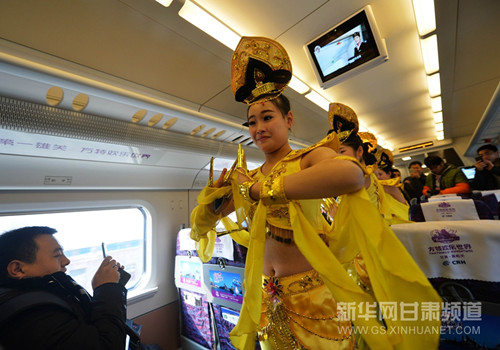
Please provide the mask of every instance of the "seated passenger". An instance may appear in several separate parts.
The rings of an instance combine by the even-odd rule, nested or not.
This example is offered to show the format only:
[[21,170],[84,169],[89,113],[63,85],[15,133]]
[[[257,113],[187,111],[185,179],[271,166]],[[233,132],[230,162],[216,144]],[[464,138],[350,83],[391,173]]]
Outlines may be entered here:
[[431,174],[427,176],[425,185],[422,193],[428,197],[433,195],[444,194],[470,194],[470,187],[467,181],[467,179],[463,172],[455,166],[450,164],[445,164],[443,159],[438,156],[428,156],[424,161],[425,165],[431,170]]
[[475,164],[476,170],[474,179],[472,183],[473,190],[491,190],[500,189],[500,161],[498,148],[492,144],[487,144],[478,148],[477,153],[479,157]]
[[426,180],[426,175],[423,173],[422,164],[420,161],[414,161],[409,164],[408,168],[410,173],[410,176],[404,179],[403,184],[404,182],[404,189],[411,201],[414,197],[419,203],[422,195],[423,190]]
[[127,291],[124,286],[118,283],[121,265],[109,256],[104,259],[92,280],[93,298],[65,272],[70,261],[64,254],[63,249],[53,235],[57,230],[47,227],[25,227],[4,233],[0,237],[0,350],[19,349],[81,349],[124,350],[126,342],[126,297]]

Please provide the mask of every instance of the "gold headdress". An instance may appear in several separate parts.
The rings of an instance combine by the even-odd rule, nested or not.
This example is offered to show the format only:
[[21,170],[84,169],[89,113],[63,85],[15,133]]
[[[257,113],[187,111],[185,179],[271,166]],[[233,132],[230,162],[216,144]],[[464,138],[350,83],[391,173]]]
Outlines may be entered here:
[[284,90],[290,81],[292,76],[292,66],[288,55],[284,48],[277,42],[268,38],[260,37],[242,37],[232,56],[231,69],[231,88],[236,100],[236,101],[251,104],[264,99],[269,100],[278,97]]
[[368,132],[358,132],[358,134],[361,139],[363,143],[369,143],[368,150],[369,153],[372,153],[377,147],[378,143],[376,138],[372,133]]
[[359,129],[359,124],[357,116],[353,109],[343,104],[339,103],[330,103],[329,107],[328,116],[330,127],[338,136],[340,143],[342,143],[352,134],[356,134]]
[[378,148],[375,154],[377,161],[377,166],[381,169],[383,169],[392,168],[393,162],[393,155],[391,151],[380,147],[381,148]]

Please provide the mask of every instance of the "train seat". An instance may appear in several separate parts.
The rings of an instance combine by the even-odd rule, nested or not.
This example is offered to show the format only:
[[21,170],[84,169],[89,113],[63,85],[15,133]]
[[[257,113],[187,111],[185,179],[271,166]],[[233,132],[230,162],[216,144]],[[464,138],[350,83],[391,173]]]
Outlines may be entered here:
[[496,271],[500,258],[497,253],[500,248],[500,222],[496,220],[482,220],[480,226],[476,220],[457,220],[453,221],[431,221],[392,225],[392,229],[443,299],[441,334],[439,350],[478,348],[493,348],[500,343],[500,335],[497,328],[500,323],[500,276]]
[[495,218],[490,208],[484,201],[476,199],[456,199],[458,200],[435,201],[424,203],[414,203],[410,205],[409,212],[409,217],[411,221],[419,222],[430,221],[445,221],[468,220],[493,220]]

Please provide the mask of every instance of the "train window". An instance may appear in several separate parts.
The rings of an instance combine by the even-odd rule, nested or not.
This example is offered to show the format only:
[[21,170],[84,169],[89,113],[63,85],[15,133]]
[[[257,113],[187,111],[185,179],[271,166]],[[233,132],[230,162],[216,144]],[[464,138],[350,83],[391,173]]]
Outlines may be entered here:
[[131,291],[141,285],[142,279],[146,274],[146,245],[147,213],[145,208],[129,208],[52,212],[9,215],[0,216],[0,232],[4,232],[9,230],[26,226],[50,226],[58,231],[54,236],[63,247],[66,255],[71,261],[67,268],[67,273],[88,290],[92,291],[91,282],[92,278],[103,258],[102,254],[101,243],[104,242],[106,247],[106,253],[119,261],[132,276],[127,285],[127,289]]

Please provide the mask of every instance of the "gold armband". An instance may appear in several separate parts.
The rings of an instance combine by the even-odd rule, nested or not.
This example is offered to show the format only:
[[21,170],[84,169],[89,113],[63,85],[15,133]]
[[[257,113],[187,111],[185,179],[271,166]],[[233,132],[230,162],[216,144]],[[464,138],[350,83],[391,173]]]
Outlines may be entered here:
[[260,189],[260,199],[266,206],[278,204],[284,204],[288,202],[284,189],[283,176],[279,176],[279,177],[266,180],[262,185]]
[[252,181],[246,181],[241,184],[238,186],[239,190],[239,192],[244,199],[252,203],[253,203],[257,202],[251,198],[250,193],[250,191],[251,187],[257,182],[254,180]]

